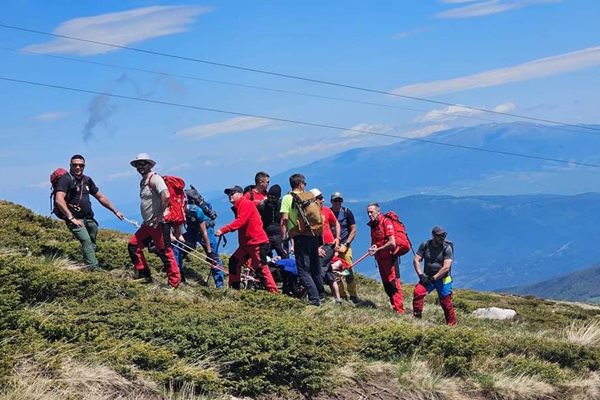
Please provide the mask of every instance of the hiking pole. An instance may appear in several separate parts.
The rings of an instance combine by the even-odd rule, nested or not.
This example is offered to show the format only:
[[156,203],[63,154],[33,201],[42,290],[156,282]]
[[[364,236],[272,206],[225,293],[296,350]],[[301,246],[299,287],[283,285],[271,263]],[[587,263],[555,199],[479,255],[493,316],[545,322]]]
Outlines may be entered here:
[[225,270],[218,265],[215,260],[202,253],[198,250],[175,238],[173,245],[187,253],[189,255],[191,255],[200,260],[210,265],[212,269],[216,269],[225,272]]
[[128,223],[129,223],[139,229],[140,228],[140,224],[135,220],[130,219],[126,218],[123,219],[123,220]]
[[367,252],[353,263],[350,268],[352,268],[359,263],[365,259],[370,255],[370,252],[368,250]]

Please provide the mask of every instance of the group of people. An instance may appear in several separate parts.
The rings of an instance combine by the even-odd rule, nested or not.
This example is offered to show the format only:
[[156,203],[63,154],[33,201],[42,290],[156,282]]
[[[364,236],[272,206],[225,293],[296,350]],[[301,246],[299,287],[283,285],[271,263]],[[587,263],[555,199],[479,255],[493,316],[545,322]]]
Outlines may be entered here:
[[[357,230],[355,217],[351,210],[343,206],[343,196],[339,191],[330,195],[331,207],[326,206],[323,193],[317,187],[307,191],[305,177],[299,173],[289,176],[290,192],[282,196],[282,188],[278,185],[269,186],[270,178],[266,171],[255,174],[255,183],[245,188],[236,185],[226,188],[224,192],[232,206],[234,220],[216,229],[214,219],[206,215],[208,210],[192,200],[180,206],[185,208],[185,224],[169,222],[173,206],[170,191],[164,178],[152,170],[157,163],[146,153],[142,153],[129,163],[140,173],[140,209],[143,222],[129,240],[128,251],[139,280],[152,282],[151,272],[142,250],[150,245],[162,262],[170,287],[177,288],[184,277],[184,256],[200,244],[211,265],[211,273],[217,289],[224,287],[225,270],[218,252],[219,237],[231,232],[238,232],[238,247],[230,257],[227,270],[229,288],[239,289],[244,265],[254,272],[269,292],[278,293],[279,289],[269,266],[278,265],[285,271],[293,269],[300,285],[305,289],[310,305],[320,306],[325,299],[324,285],[328,285],[337,304],[347,299],[356,304],[360,302],[353,267],[352,243],[356,237]],[[90,270],[99,269],[95,251],[98,226],[91,207],[90,194],[121,220],[125,218],[101,192],[91,178],[84,174],[85,160],[80,154],[71,157],[69,173],[62,176],[55,188],[55,211],[81,243],[85,262]],[[413,266],[419,278],[413,297],[413,316],[420,319],[423,309],[424,297],[433,290],[437,291],[447,324],[456,325],[456,319],[452,299],[451,267],[453,258],[453,243],[446,240],[447,232],[437,225],[432,231],[432,237],[420,245],[413,258]],[[399,271],[400,260],[394,224],[382,211],[378,203],[371,203],[367,208],[371,233],[371,246],[367,251],[376,261],[384,288],[393,309],[399,314],[404,314],[403,297]],[[284,283],[284,292],[291,293]]]

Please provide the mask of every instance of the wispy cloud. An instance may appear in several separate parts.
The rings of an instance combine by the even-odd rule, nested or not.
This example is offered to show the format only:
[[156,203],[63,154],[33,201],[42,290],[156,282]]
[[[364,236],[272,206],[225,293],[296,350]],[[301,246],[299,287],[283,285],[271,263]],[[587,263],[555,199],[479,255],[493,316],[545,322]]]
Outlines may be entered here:
[[255,117],[236,117],[225,121],[191,127],[177,132],[176,135],[190,138],[197,139],[224,134],[234,133],[253,130],[262,127],[272,124],[273,121],[266,119]]
[[33,183],[26,185],[27,188],[38,189],[43,189],[50,190],[51,186],[49,180],[44,180],[46,181],[41,181],[37,183]]
[[[68,20],[57,27],[52,33],[124,46],[150,39],[180,33],[186,31],[197,15],[211,11],[211,8],[188,6],[152,6],[124,11]],[[44,53],[90,55],[101,54],[118,50],[117,48],[61,38],[55,38],[48,42],[28,46],[23,50]]]
[[126,179],[135,175],[136,175],[136,171],[133,169],[130,170],[121,172],[114,173],[109,175],[104,179],[109,182],[124,179]]
[[588,68],[600,66],[600,46],[596,46],[555,56],[540,59],[510,67],[496,69],[454,79],[435,81],[404,86],[392,91],[396,94],[412,96],[430,96],[479,88],[491,87],[509,83],[542,78],[582,70]]
[[[464,107],[460,105],[454,105],[441,109],[435,109],[415,118],[415,122],[426,123],[441,122],[445,122],[463,117],[473,117],[484,114],[487,108],[483,107],[476,107],[477,109]],[[514,103],[508,102],[496,106],[492,110],[496,112],[502,112],[507,113],[515,110],[516,106]]]
[[73,113],[69,112],[45,112],[32,117],[32,118],[37,121],[46,122],[51,122],[67,118],[68,117]]
[[186,163],[183,163],[166,168],[165,172],[176,172],[186,170],[191,168],[193,164],[189,163],[185,162]]
[[369,133],[385,133],[390,131],[394,129],[394,126],[390,124],[370,124],[362,123],[356,125],[352,127],[347,131],[343,131],[340,135],[343,137],[351,137],[362,136]]
[[435,124],[429,125],[424,127],[399,134],[399,136],[406,138],[423,138],[431,135],[438,132],[449,129],[449,126],[442,124]]
[[[466,18],[479,17],[497,14],[526,7],[532,5],[547,3],[554,3],[562,0],[486,0],[452,9],[436,14],[436,18]],[[442,3],[460,4],[467,3],[471,3],[474,1],[468,0],[464,1],[458,0],[446,0]]]
[[396,40],[400,40],[408,37],[428,31],[430,28],[429,26],[425,26],[423,27],[417,28],[410,30],[394,34],[392,38]]

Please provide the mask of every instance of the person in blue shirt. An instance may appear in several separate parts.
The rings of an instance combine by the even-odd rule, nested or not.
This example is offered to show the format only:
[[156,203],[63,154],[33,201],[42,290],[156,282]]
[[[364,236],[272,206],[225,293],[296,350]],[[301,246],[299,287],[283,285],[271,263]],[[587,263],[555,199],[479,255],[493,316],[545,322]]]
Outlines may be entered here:
[[[186,245],[195,249],[199,243],[208,257],[216,263],[218,268],[211,268],[211,272],[216,288],[223,288],[224,282],[224,275],[222,262],[218,253],[218,247],[217,240],[214,234],[215,221],[209,219],[198,205],[189,203],[186,212],[186,231],[183,235]],[[182,278],[184,277],[184,256],[186,252],[181,250],[174,246],[177,263],[180,269]]]

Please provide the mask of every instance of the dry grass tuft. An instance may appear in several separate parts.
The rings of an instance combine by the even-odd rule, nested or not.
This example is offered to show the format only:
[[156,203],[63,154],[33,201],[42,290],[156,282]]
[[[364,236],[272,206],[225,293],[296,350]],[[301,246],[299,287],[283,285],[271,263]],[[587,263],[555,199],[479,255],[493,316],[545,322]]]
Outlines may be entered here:
[[586,378],[573,381],[566,383],[565,386],[566,392],[570,393],[569,394],[569,399],[576,400],[600,400],[600,376],[596,373],[592,373]]
[[58,269],[62,269],[72,271],[83,271],[87,270],[85,264],[79,263],[64,257],[52,257],[49,261],[51,262],[52,266]]
[[446,377],[434,371],[428,363],[414,356],[405,362],[400,364],[398,368],[398,379],[402,387],[402,399],[413,400],[461,400],[467,398],[462,387],[457,379]]
[[159,400],[163,399],[155,384],[141,381],[132,382],[107,367],[84,364],[72,360],[68,360],[62,364],[61,368],[55,371],[51,371],[41,366],[28,362],[21,362],[15,369],[13,375],[10,379],[2,398],[8,400],[51,400],[74,399],[99,400]]
[[574,321],[564,330],[564,335],[567,340],[573,343],[582,345],[583,346],[597,346],[600,342],[600,321],[593,321],[586,324],[578,323]]
[[496,374],[492,378],[491,386],[486,388],[486,398],[497,400],[532,400],[555,399],[554,395],[555,389],[550,385],[540,381],[534,376],[521,375],[514,377],[509,377],[504,375]]

